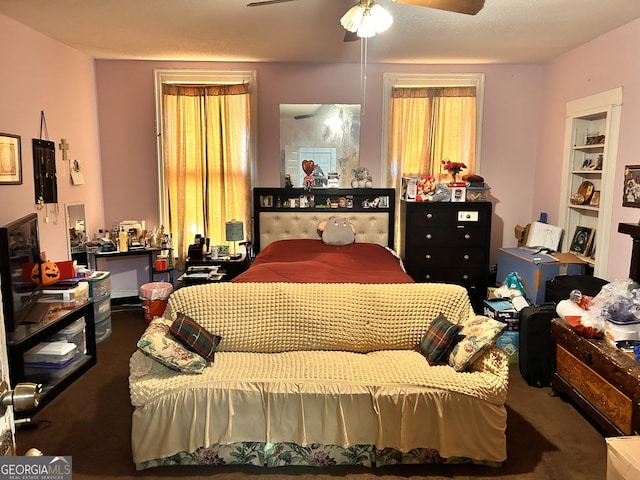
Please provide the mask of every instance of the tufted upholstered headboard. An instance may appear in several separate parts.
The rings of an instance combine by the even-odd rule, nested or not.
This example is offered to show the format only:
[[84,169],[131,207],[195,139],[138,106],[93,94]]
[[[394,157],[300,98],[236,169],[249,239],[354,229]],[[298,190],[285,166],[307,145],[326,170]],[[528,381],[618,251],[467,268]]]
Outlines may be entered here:
[[[317,230],[318,224],[332,216],[346,217],[356,228],[356,242],[374,243],[393,248],[394,244],[395,204],[395,189],[314,189],[310,193],[298,188],[255,188],[253,201],[254,211],[254,248],[256,253],[273,241],[284,239],[301,238],[319,238]],[[316,207],[296,208],[284,207],[286,201],[293,198],[299,200],[300,196],[308,197],[313,194]],[[334,203],[341,197],[353,197],[353,208],[326,208],[327,199]],[[377,206],[366,208],[362,206],[371,202]],[[317,208],[322,204],[325,208]]]

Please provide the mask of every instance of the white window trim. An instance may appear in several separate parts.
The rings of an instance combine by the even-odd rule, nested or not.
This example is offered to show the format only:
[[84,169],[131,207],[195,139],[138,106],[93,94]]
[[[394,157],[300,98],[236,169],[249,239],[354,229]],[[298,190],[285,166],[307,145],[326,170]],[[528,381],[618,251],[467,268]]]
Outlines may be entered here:
[[251,133],[250,150],[250,163],[251,187],[256,184],[257,172],[257,70],[212,70],[190,69],[154,69],[154,87],[156,118],[157,157],[158,173],[158,197],[160,218],[162,222],[167,218],[168,208],[164,191],[165,180],[164,175],[164,158],[162,144],[162,127],[163,123],[162,110],[162,84],[197,84],[201,85],[212,84],[227,84],[248,83],[250,96],[250,129]]
[[383,123],[381,161],[382,185],[387,185],[388,140],[389,130],[388,126],[390,115],[391,94],[393,87],[415,87],[476,86],[476,133],[475,158],[476,164],[475,173],[480,174],[481,170],[481,145],[485,73],[479,73],[424,74],[388,73],[383,73]]

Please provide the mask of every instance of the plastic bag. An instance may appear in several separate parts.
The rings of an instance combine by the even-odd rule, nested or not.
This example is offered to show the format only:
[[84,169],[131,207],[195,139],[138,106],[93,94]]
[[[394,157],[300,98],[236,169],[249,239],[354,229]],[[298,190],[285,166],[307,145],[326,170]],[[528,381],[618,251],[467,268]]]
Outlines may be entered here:
[[604,324],[605,320],[616,324],[635,323],[640,322],[640,285],[630,279],[616,280],[602,287],[601,291],[593,298],[593,305],[589,312],[589,317],[595,321],[596,317]]
[[140,298],[144,300],[164,300],[168,298],[173,291],[173,287],[171,283],[165,282],[153,282],[142,285],[140,288]]
[[495,293],[498,298],[512,298],[516,296],[521,296],[526,297],[527,293],[519,276],[517,272],[510,272],[506,277],[501,286],[497,289],[496,289]]

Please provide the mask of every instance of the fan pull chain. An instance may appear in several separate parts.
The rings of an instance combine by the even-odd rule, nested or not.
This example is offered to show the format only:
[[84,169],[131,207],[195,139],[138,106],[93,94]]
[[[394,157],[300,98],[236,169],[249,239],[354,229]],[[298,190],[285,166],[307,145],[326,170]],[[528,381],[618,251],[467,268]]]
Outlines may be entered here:
[[366,78],[367,56],[367,45],[368,39],[363,37],[360,41],[361,45],[361,58],[360,67],[361,87],[361,114],[364,115],[366,110],[365,106],[366,94]]

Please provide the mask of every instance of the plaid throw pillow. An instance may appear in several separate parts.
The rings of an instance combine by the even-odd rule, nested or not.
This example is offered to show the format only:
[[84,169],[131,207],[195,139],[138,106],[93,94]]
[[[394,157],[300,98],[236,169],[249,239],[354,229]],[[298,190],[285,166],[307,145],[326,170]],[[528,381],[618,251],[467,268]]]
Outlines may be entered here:
[[191,318],[183,313],[179,312],[176,318],[170,327],[170,332],[188,348],[205,358],[209,359],[213,363],[215,351],[222,338],[222,337],[210,333]]
[[458,337],[458,333],[462,328],[458,325],[453,324],[447,320],[445,316],[441,313],[432,321],[428,329],[415,349],[427,358],[429,365],[434,365],[438,364],[453,346]]

